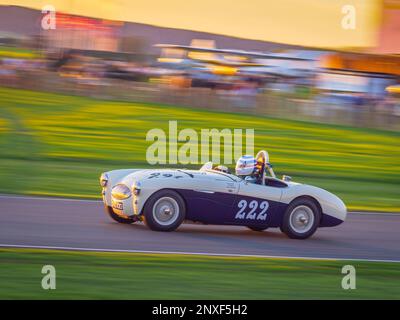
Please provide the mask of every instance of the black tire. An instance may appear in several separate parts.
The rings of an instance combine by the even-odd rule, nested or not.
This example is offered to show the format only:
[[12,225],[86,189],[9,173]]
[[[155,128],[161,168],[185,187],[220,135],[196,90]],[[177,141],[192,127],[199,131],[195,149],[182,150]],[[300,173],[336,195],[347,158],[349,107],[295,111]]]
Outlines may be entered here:
[[253,231],[260,232],[261,232],[268,229],[268,227],[264,227],[252,226],[247,226],[247,228]]
[[[283,219],[282,224],[280,228],[289,238],[296,239],[304,239],[308,238],[314,234],[318,227],[320,223],[321,217],[321,213],[318,205],[312,199],[306,198],[298,198],[293,201],[289,205],[285,212]],[[308,225],[305,225],[304,223],[308,220]],[[304,226],[304,231],[299,230]],[[302,217],[303,219],[305,221],[299,221]],[[299,217],[299,220],[296,219],[296,216]],[[298,224],[296,227],[296,223]]]
[[125,218],[117,214],[113,211],[112,207],[108,206],[105,206],[105,210],[108,215],[115,221],[119,223],[126,224],[131,224],[137,221],[137,219],[133,218]]
[[185,203],[181,196],[176,192],[172,190],[160,190],[151,196],[146,203],[144,209],[144,220],[146,224],[151,230],[158,231],[173,231],[177,229],[185,219],[186,208]]

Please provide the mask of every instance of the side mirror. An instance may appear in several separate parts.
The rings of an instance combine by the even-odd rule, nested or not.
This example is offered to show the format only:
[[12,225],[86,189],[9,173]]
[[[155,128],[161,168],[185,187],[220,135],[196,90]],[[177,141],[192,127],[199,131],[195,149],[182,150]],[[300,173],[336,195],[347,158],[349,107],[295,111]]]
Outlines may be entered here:
[[283,175],[282,180],[286,182],[291,182],[292,180],[293,179],[289,176],[285,175]]
[[246,184],[251,183],[255,182],[254,181],[254,178],[250,176],[246,176],[244,179],[244,180]]

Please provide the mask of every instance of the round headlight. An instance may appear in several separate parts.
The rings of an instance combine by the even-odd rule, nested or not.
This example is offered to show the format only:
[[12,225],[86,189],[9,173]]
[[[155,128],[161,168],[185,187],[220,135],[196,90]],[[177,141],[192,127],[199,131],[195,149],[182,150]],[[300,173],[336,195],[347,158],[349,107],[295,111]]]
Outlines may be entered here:
[[129,188],[124,184],[116,184],[118,185],[114,186],[111,193],[113,198],[120,200],[123,200],[128,198],[131,196],[131,192]]
[[134,195],[136,195],[136,196],[140,194],[141,189],[141,185],[142,186],[140,181],[136,181],[133,186],[132,190],[133,190]]
[[108,182],[108,177],[107,173],[102,173],[100,177],[100,184],[102,187],[106,187]]

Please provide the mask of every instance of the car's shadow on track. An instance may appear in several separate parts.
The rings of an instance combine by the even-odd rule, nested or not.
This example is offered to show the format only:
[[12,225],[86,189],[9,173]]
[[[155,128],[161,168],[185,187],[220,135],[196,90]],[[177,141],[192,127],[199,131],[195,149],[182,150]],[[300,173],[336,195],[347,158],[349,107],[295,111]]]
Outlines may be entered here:
[[264,238],[266,237],[282,239],[287,238],[286,236],[279,231],[279,229],[273,229],[261,231],[255,231],[249,230],[244,227],[237,227],[233,226],[228,229],[225,227],[213,227],[211,228],[205,225],[201,226],[183,225],[176,231],[183,234],[207,234],[211,235],[232,236],[236,236],[234,237],[240,236],[248,238],[248,237],[257,238]]
[[159,235],[166,234],[173,234],[176,236],[202,236],[222,236],[246,238],[263,239],[266,237],[273,239],[288,239],[287,236],[280,232],[279,228],[275,228],[262,231],[254,231],[242,226],[224,226],[208,225],[189,223],[184,223],[176,230],[172,232],[166,232],[152,231],[143,223],[139,222],[128,225],[124,225],[111,222],[110,224],[117,226],[121,231],[122,229],[132,231],[132,229],[139,230],[142,232],[154,233]]
[[139,222],[129,225],[123,225],[111,222],[110,224],[118,228],[119,232],[127,232],[127,237],[132,232],[146,233],[146,236],[151,234],[153,238],[165,239],[167,235],[171,240],[171,236],[175,239],[183,242],[192,240],[205,241],[211,241],[220,244],[229,244],[238,247],[245,247],[262,248],[268,243],[278,245],[296,247],[300,244],[307,247],[326,245],[329,247],[347,246],[346,241],[342,241],[335,237],[317,231],[312,237],[305,240],[298,240],[289,238],[277,228],[272,228],[262,231],[254,231],[242,226],[226,226],[208,225],[192,223],[184,223],[176,230],[172,232],[159,232],[150,230],[144,223]]

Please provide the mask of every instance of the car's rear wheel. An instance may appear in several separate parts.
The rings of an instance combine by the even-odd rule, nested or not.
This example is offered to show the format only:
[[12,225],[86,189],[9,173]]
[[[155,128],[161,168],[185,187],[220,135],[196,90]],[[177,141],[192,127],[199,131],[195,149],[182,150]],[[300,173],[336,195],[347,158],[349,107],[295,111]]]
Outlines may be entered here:
[[316,203],[312,199],[306,198],[300,198],[293,201],[288,207],[284,215],[283,220],[281,227],[281,231],[285,233],[289,237],[295,239],[305,239],[313,235],[317,229],[320,223],[321,215],[320,209]]
[[249,230],[260,232],[268,229],[268,227],[264,227],[252,226],[247,226],[247,228],[251,229]]
[[185,218],[185,211],[186,213],[185,203],[181,196],[176,192],[172,190],[161,190],[150,197],[146,203],[144,209],[144,221],[149,228],[156,231],[173,231],[178,228]]
[[124,216],[116,214],[110,206],[105,206],[105,210],[108,215],[115,221],[119,223],[126,224],[131,224],[139,220],[131,217],[125,216]]

